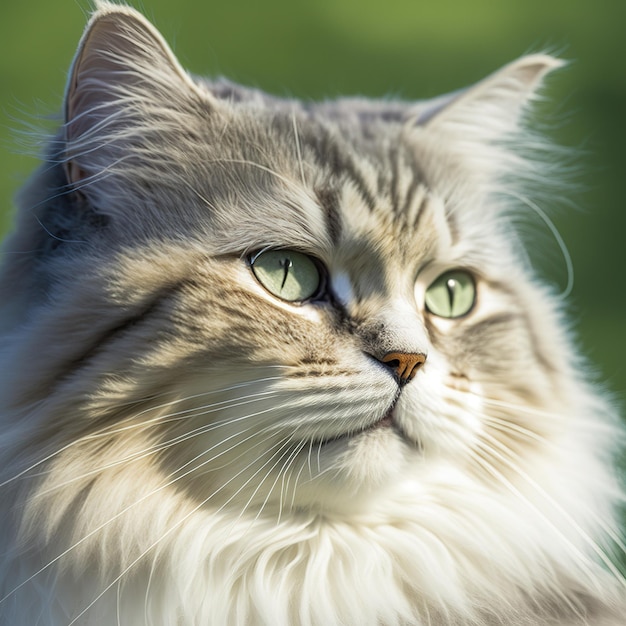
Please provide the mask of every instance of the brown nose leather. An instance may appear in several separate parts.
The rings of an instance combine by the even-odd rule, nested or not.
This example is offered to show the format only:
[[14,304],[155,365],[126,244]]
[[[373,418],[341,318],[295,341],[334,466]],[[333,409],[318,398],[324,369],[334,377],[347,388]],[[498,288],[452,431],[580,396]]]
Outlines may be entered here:
[[418,370],[426,360],[426,355],[422,353],[412,353],[390,352],[382,357],[381,361],[391,368],[402,383],[407,383],[414,377]]

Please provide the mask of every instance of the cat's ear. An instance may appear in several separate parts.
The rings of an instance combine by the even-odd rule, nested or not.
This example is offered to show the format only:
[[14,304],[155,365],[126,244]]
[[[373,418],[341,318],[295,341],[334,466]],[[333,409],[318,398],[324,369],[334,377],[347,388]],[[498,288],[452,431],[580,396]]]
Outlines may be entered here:
[[185,109],[194,108],[192,102],[202,101],[206,105],[210,99],[209,94],[197,86],[181,66],[160,33],[140,14],[131,8],[100,1],[96,10],[85,30],[72,65],[65,95],[65,164],[68,182],[76,188],[89,186],[93,180],[127,157],[127,148],[143,137],[144,144],[152,133],[171,124],[176,113],[184,113]]
[[[551,152],[549,143],[530,132],[524,123],[524,112],[535,98],[545,76],[551,71],[563,65],[563,62],[548,55],[539,54],[524,57],[506,66],[468,89],[424,103],[419,103],[410,111],[407,126],[409,134],[414,134],[416,148],[421,151],[420,158],[438,165],[430,175],[431,183],[461,198],[468,198],[470,191],[481,194],[502,191],[511,191],[512,177],[522,185],[528,180],[549,180],[546,157]],[[481,200],[475,203],[477,207],[483,205]],[[506,181],[506,189],[500,185]]]
[[488,140],[506,135],[518,126],[521,114],[528,103],[535,95],[545,75],[551,71],[564,65],[563,61],[544,54],[536,54],[523,57],[507,65],[488,77],[469,88],[431,101],[419,106],[415,112],[414,122],[419,126],[440,129],[455,130]]

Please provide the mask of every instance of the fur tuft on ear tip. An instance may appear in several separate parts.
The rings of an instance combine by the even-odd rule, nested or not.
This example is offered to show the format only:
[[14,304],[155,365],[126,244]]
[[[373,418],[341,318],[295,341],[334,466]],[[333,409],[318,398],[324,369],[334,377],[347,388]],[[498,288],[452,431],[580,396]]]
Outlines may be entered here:
[[138,11],[126,4],[122,2],[114,2],[111,0],[91,0],[94,8],[93,13],[123,12],[132,13],[140,15]]
[[524,56],[509,64],[504,67],[498,72],[494,76],[501,74],[506,75],[517,80],[520,87],[526,87],[530,92],[534,92],[547,74],[566,65],[566,61],[547,54],[538,53]]
[[[550,72],[566,65],[565,61],[546,54],[532,54],[517,59],[467,89],[420,104],[415,117],[416,124],[420,126],[443,126],[447,123],[463,119],[470,122],[472,118],[488,129],[491,120],[498,122],[498,126],[503,127],[507,125],[515,126],[524,107],[533,98],[546,75]],[[483,117],[478,119],[482,111]]]

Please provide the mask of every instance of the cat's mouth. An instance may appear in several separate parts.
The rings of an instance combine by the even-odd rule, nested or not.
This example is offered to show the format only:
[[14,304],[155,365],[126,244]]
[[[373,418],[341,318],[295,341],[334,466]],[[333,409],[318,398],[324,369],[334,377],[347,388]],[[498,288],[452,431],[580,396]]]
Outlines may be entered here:
[[317,442],[321,445],[324,445],[340,441],[344,441],[368,433],[386,429],[393,429],[404,438],[406,437],[395,418],[395,408],[399,397],[396,397],[384,415],[374,422],[360,429],[348,431],[340,435],[321,439]]
[[382,418],[370,426],[366,427],[363,432],[385,428],[389,428],[394,427],[395,423],[394,417],[395,413],[395,409],[396,401],[394,402]]

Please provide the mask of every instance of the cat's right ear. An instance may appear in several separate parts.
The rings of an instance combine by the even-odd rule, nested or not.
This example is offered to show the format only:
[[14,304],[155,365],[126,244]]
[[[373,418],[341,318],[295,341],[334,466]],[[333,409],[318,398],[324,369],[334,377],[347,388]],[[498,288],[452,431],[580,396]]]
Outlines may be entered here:
[[98,177],[110,173],[119,164],[130,156],[128,148],[141,142],[142,132],[147,136],[161,125],[166,127],[179,115],[192,108],[211,106],[211,95],[196,85],[182,67],[161,35],[142,15],[131,8],[100,1],[96,10],[85,30],[72,65],[66,91],[64,106],[65,120],[65,168],[68,181],[73,188],[87,190]]

